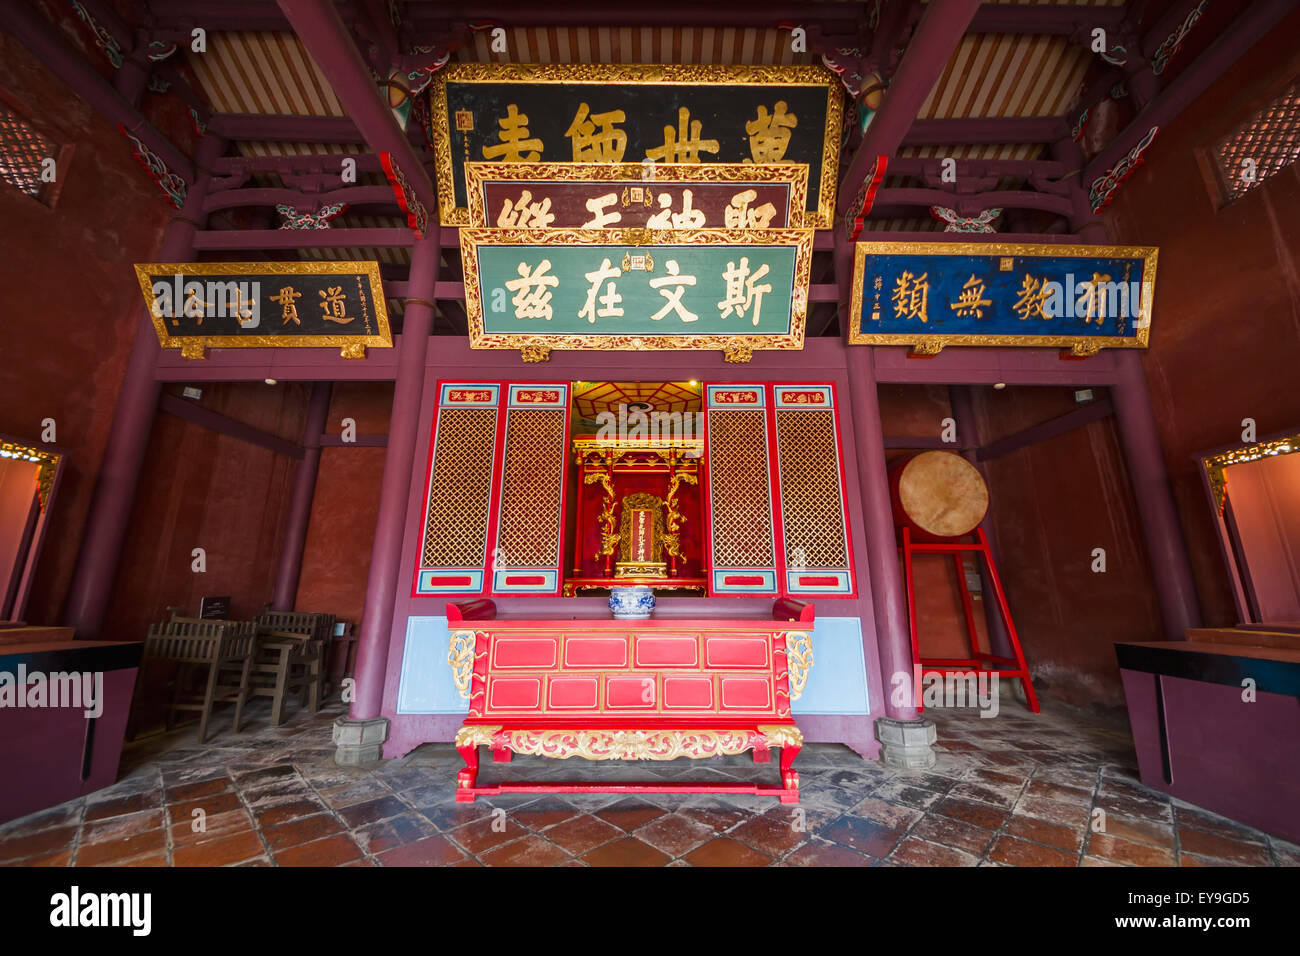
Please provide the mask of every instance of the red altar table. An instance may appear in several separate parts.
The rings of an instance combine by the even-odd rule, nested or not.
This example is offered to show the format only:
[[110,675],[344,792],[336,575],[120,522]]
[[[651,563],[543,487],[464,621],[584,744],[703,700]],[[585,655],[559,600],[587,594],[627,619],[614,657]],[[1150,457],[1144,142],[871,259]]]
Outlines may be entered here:
[[[447,604],[455,679],[470,688],[469,714],[454,741],[467,766],[458,773],[457,801],[472,802],[477,796],[507,793],[639,792],[648,793],[738,793],[776,796],[784,803],[798,803],[798,774],[791,766],[803,743],[790,711],[790,682],[802,687],[811,653],[813,606],[785,599],[776,601],[771,618],[615,620],[607,616],[558,619],[498,619],[491,600]],[[753,752],[755,762],[769,762],[771,748],[780,747],[780,785],[700,783],[508,783],[478,786],[478,747],[489,746],[496,761],[508,761],[514,753],[563,758],[577,756],[592,760],[671,760]]]

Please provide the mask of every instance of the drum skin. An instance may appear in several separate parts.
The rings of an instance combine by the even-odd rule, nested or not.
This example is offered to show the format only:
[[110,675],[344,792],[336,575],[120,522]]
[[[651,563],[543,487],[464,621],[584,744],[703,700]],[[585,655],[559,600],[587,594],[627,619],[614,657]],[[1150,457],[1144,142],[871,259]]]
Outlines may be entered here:
[[912,455],[895,464],[890,471],[891,496],[896,527],[910,529],[912,539],[918,541],[948,541],[968,535],[978,527],[987,512],[989,500],[987,488],[977,469],[963,457],[953,452],[935,450]]

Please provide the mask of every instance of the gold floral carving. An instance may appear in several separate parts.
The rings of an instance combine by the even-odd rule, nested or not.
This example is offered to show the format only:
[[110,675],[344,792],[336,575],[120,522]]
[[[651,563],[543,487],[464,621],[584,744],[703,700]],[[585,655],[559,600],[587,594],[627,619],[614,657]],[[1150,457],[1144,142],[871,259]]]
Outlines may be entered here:
[[1263,442],[1250,443],[1203,459],[1202,463],[1205,468],[1215,506],[1219,513],[1223,513],[1227,490],[1227,477],[1224,470],[1231,465],[1242,464],[1263,458],[1300,452],[1300,434]]
[[50,495],[62,458],[61,454],[38,447],[2,439],[0,439],[0,451],[6,452],[9,459],[25,460],[36,459],[37,471],[36,478],[39,510],[43,513],[48,508]]
[[501,725],[463,725],[456,733],[454,740],[456,748],[468,747],[491,746],[495,735],[503,729]]
[[457,690],[461,697],[469,700],[474,662],[476,634],[473,630],[455,630],[450,632],[448,662],[452,669],[452,677]]
[[753,350],[750,345],[737,342],[733,342],[726,345],[724,349],[724,358],[727,363],[744,364],[751,362]]
[[[854,255],[848,345],[912,345],[916,354],[933,355],[944,346],[1071,348],[1073,354],[1086,357],[1103,348],[1147,348],[1152,316],[1158,249],[1150,246],[1069,245],[984,242],[922,243],[900,242],[857,242]],[[973,334],[951,335],[916,333],[867,333],[862,329],[862,311],[865,277],[865,258],[870,255],[977,255],[994,257],[1073,256],[1141,259],[1143,266],[1142,296],[1134,336],[1113,336]]]
[[[631,454],[639,455],[648,454],[655,456],[660,464],[668,464],[673,451],[682,457],[698,460],[703,454],[703,439],[696,438],[663,437],[643,438],[575,438],[572,443],[575,461],[580,464],[602,465],[607,454],[614,455],[614,468],[619,468],[619,459]],[[630,461],[631,466],[643,466],[644,460]]]
[[523,362],[528,363],[536,363],[549,362],[551,349],[545,347],[535,346],[528,346],[521,349],[521,357]]
[[677,471],[673,474],[664,502],[666,514],[666,528],[663,536],[664,546],[670,555],[684,561],[685,557],[680,550],[680,528],[687,520],[686,516],[677,510],[677,496],[681,482],[698,484],[696,475],[690,471]]
[[825,87],[827,99],[826,120],[822,135],[821,177],[816,211],[807,210],[802,226],[822,230],[833,227],[841,143],[844,103],[839,84],[831,73],[819,65],[707,65],[681,64],[528,64],[454,63],[436,73],[430,95],[439,211],[443,225],[466,226],[471,223],[469,208],[455,206],[453,170],[450,130],[454,128],[447,101],[447,83],[517,83],[531,85],[549,83],[616,83],[624,86],[683,85],[801,85]]
[[809,673],[814,663],[811,634],[807,632],[787,632],[785,639],[789,672],[790,700],[796,700],[800,698],[806,685]]
[[615,513],[615,494],[611,478],[606,472],[590,472],[584,476],[584,484],[599,483],[604,491],[604,507],[599,517],[600,527],[601,545],[595,556],[597,559],[613,553],[619,542],[619,536],[615,529],[616,522]]
[[803,743],[802,732],[794,725],[760,725],[757,729],[766,739],[767,746],[772,747],[781,746],[802,747]]

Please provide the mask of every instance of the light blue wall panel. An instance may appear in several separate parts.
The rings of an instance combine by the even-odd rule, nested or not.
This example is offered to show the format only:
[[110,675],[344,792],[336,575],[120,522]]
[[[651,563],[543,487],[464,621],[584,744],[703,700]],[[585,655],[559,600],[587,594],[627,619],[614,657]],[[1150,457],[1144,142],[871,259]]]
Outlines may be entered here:
[[[793,714],[865,714],[870,712],[861,630],[859,618],[818,618],[813,633],[813,664],[803,696],[792,704]],[[404,714],[466,714],[469,703],[456,690],[447,661],[448,630],[446,617],[412,617],[408,619],[396,712]]]
[[818,616],[815,622],[812,640],[814,662],[804,691],[800,698],[792,703],[792,711],[795,716],[803,714],[868,714],[870,710],[860,621],[857,617],[839,618],[826,618]]
[[447,662],[449,635],[446,617],[408,617],[396,712],[400,714],[464,714],[468,712],[468,700],[461,697],[454,684],[451,669]]

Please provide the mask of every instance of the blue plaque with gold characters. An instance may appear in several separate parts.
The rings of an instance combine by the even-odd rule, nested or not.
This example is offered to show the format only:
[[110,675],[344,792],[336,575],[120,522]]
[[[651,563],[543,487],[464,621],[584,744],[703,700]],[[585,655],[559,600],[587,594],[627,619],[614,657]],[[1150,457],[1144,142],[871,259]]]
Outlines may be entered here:
[[994,347],[1018,346],[1070,348],[1075,355],[1092,355],[1102,348],[1146,348],[1149,337],[1157,257],[1155,247],[1036,244],[860,242],[856,244],[848,344],[909,345],[921,354],[934,354],[948,345]]

